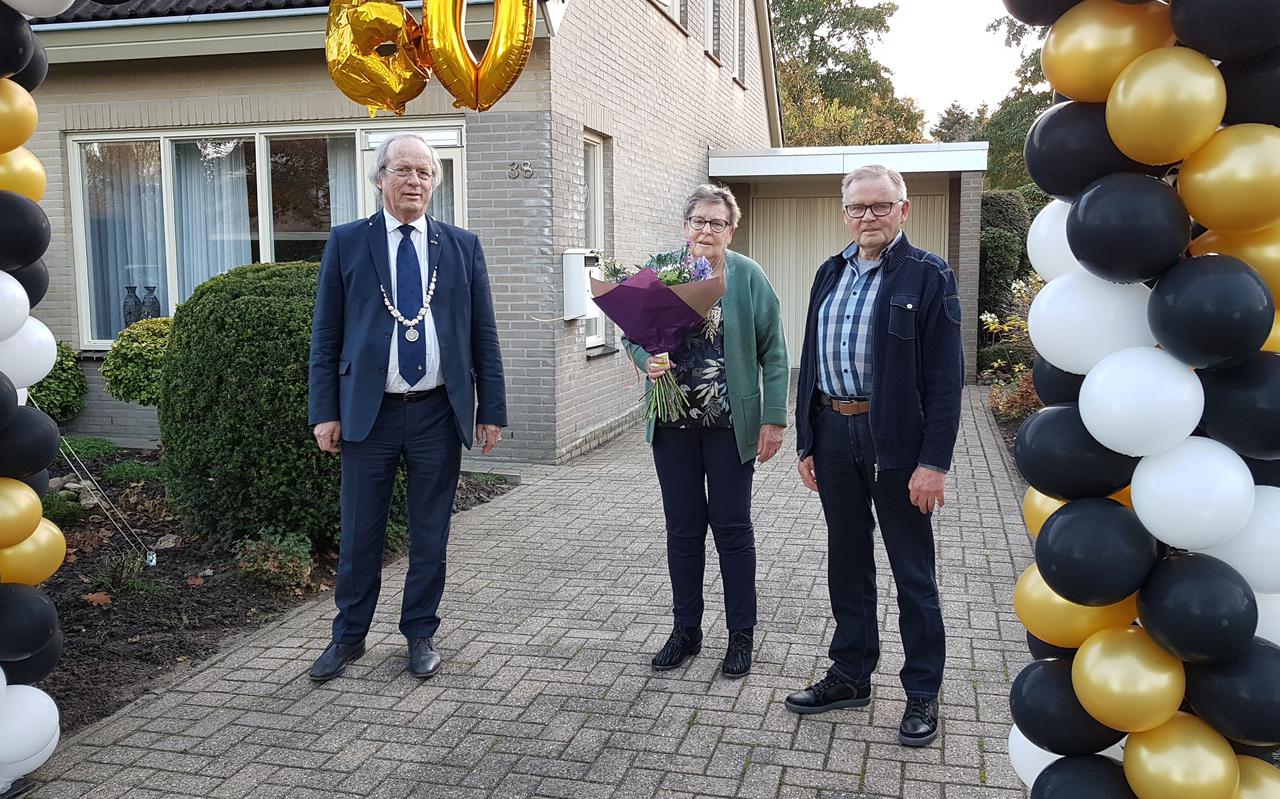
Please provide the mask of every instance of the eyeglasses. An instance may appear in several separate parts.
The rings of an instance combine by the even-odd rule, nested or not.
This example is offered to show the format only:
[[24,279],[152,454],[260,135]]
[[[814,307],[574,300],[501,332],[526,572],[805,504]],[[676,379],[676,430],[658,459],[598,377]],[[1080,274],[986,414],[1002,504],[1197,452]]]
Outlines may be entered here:
[[905,200],[898,200],[891,202],[879,202],[868,205],[858,204],[845,205],[844,210],[850,219],[860,219],[864,217],[867,210],[870,209],[874,217],[881,218],[890,214],[896,205],[905,202]]
[[720,219],[706,219],[699,217],[692,217],[686,220],[691,230],[700,231],[709,226],[714,233],[722,233],[731,225],[728,221]]
[[434,172],[429,170],[408,168],[399,168],[385,167],[386,171],[398,177],[407,179],[412,174],[416,174],[417,177],[424,182],[430,182],[434,177]]

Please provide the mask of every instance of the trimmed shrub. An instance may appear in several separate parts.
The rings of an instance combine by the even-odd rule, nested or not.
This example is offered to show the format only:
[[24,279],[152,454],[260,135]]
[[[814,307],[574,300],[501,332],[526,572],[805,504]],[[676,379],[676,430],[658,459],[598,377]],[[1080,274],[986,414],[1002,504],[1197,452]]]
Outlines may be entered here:
[[63,342],[58,342],[56,360],[51,372],[39,382],[30,387],[29,395],[33,405],[44,411],[59,424],[63,424],[75,418],[84,408],[88,385],[75,351]]
[[1011,232],[1024,241],[1030,226],[1031,219],[1026,202],[1020,192],[997,190],[983,192],[981,200],[981,224],[983,229],[997,228]]
[[1032,373],[1030,370],[1024,370],[1011,382],[993,387],[988,397],[988,404],[994,415],[1003,422],[1019,423],[1044,406],[1034,388]]
[[1033,220],[1053,198],[1032,181],[1018,187],[1015,191],[1022,196],[1029,217]]
[[1025,239],[1010,231],[997,227],[986,227],[980,233],[980,274],[978,292],[978,313],[991,313],[1000,316],[1007,313],[1011,302],[1013,282],[1021,277],[1022,265],[1022,256],[1025,246]]
[[[319,550],[335,549],[339,536],[339,457],[319,451],[307,420],[308,356],[318,265],[311,263],[275,263],[239,267],[201,284],[175,314],[168,352],[164,358],[158,411],[167,491],[184,524],[195,533],[226,543],[259,539],[263,529],[286,530],[306,537]],[[404,518],[403,492],[399,492],[392,509],[397,523]]]
[[155,406],[159,403],[161,368],[173,326],[172,318],[162,317],[141,320],[131,325],[121,332],[109,351],[101,370],[107,392],[116,399],[146,406]]

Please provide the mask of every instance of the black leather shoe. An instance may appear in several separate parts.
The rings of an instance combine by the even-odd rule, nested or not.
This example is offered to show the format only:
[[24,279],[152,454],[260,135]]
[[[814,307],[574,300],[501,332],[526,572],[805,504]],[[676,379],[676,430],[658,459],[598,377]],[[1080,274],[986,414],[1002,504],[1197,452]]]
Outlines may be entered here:
[[736,679],[746,676],[750,671],[752,662],[753,638],[753,633],[751,629],[730,631],[727,651],[722,666],[721,673],[725,678]]
[[409,639],[408,652],[408,670],[411,675],[424,679],[433,676],[440,668],[442,661],[441,655],[434,649],[432,638],[415,638]]
[[911,747],[925,747],[936,739],[938,729],[939,707],[936,698],[908,698],[906,707],[899,731],[899,743]]
[[816,714],[839,708],[860,707],[868,705],[871,700],[871,682],[868,680],[858,683],[847,681],[829,672],[821,681],[805,689],[791,694],[785,699],[785,706],[793,712],[800,714]]
[[651,660],[652,667],[656,671],[665,671],[674,669],[681,665],[685,659],[699,653],[701,648],[702,636],[701,630],[676,627],[670,635],[667,641],[661,649]]
[[365,652],[365,646],[363,641],[356,644],[343,644],[336,642],[332,642],[314,663],[309,672],[309,678],[316,682],[325,682],[340,676],[345,670],[348,664],[360,658]]

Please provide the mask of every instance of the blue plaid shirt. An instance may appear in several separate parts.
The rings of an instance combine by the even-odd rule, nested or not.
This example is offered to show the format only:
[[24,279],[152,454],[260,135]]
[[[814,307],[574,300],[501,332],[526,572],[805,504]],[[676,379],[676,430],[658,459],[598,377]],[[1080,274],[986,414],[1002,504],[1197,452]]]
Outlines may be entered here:
[[880,260],[859,264],[857,259],[858,247],[855,241],[842,253],[847,265],[833,291],[821,304],[818,316],[818,368],[819,388],[831,397],[870,397],[872,390],[872,325],[875,302],[881,280]]

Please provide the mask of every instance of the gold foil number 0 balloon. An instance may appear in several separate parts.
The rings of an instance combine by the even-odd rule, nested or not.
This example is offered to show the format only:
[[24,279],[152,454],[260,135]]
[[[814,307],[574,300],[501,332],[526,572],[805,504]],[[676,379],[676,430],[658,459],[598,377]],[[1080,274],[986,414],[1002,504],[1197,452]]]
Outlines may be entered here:
[[421,94],[428,80],[430,62],[422,43],[422,29],[410,13],[394,0],[331,0],[326,37],[326,60],[331,77],[341,92],[354,101],[368,107],[372,117],[380,108],[403,116],[407,102]]
[[435,74],[442,84],[455,98],[455,106],[484,111],[491,107],[510,90],[528,61],[533,46],[534,0],[495,0],[493,30],[487,49],[482,60],[477,61],[465,38],[465,0],[426,0],[424,8],[424,26],[426,47],[429,52]]

